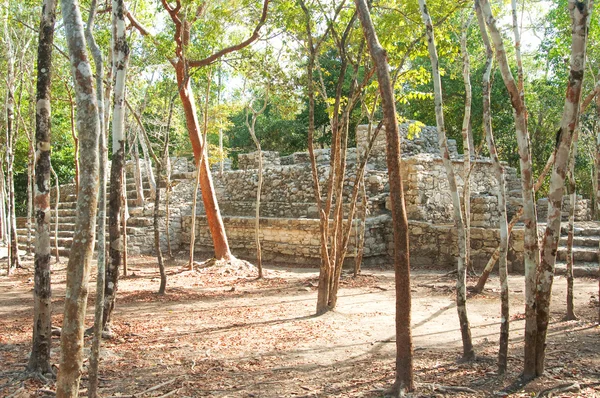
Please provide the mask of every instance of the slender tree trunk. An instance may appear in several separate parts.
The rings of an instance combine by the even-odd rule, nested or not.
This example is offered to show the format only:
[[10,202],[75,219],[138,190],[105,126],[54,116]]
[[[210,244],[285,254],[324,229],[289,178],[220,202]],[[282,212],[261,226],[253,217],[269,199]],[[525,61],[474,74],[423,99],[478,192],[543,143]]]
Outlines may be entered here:
[[[424,23],[426,27],[429,50],[432,66],[432,73],[434,86],[436,119],[438,132],[438,141],[441,155],[448,179],[454,210],[454,218],[458,236],[458,245],[459,255],[457,267],[457,295],[456,299],[463,344],[463,359],[473,359],[475,355],[473,348],[466,304],[466,279],[465,256],[467,251],[466,246],[466,240],[465,225],[463,221],[460,199],[458,193],[454,171],[448,148],[445,128],[443,111],[441,79],[438,67],[438,58],[436,49],[432,22],[426,6],[425,0],[419,0],[420,7]],[[469,158],[469,151],[465,157]]]
[[567,309],[566,316],[566,320],[577,320],[574,309],[574,281],[573,268],[574,264],[573,251],[574,229],[575,214],[577,197],[576,192],[575,169],[575,162],[577,155],[578,134],[579,132],[577,128],[574,133],[571,148],[571,153],[569,162],[568,179],[568,192],[570,196],[570,202],[568,228],[567,245],[567,262],[566,267],[567,279],[567,290],[566,305]]
[[470,187],[471,163],[471,151],[470,144],[472,140],[470,127],[471,121],[472,88],[470,78],[470,64],[469,55],[467,47],[467,36],[473,17],[472,11],[469,11],[469,15],[467,20],[463,26],[460,44],[461,44],[461,52],[463,59],[463,78],[465,86],[465,108],[462,127],[463,151],[463,179],[464,183],[463,188],[463,217],[465,229],[465,269],[474,273],[470,258],[471,258],[471,236],[470,217],[471,213],[470,209],[471,191]]
[[[154,216],[153,220],[154,232],[154,238],[161,281],[160,284],[158,294],[162,295],[165,294],[167,281],[167,276],[165,270],[164,261],[160,241],[159,220],[160,198],[160,189],[157,189],[156,192],[154,206]],[[157,162],[157,176],[160,180],[161,167],[161,163]]]
[[390,80],[388,65],[385,52],[379,43],[365,0],[355,0],[357,10],[370,53],[376,65],[376,69],[382,100],[387,142],[386,150],[390,189],[391,209],[393,222],[394,240],[394,258],[396,285],[396,373],[394,387],[396,396],[402,392],[414,390],[413,368],[412,361],[411,307],[410,270],[408,230],[408,223],[405,209],[401,173],[401,164],[399,131],[397,122],[393,90]]
[[55,193],[54,216],[54,236],[55,260],[57,264],[60,262],[59,245],[58,238],[59,220],[59,216],[58,212],[60,200],[60,185],[58,177],[50,162],[50,170],[54,178],[55,182]]
[[172,170],[170,158],[168,151],[168,141],[165,145],[167,146],[166,152],[166,157],[164,158],[165,166],[165,213],[165,225],[167,246],[167,250],[169,258],[173,259],[172,247],[171,243],[170,224],[170,202],[171,180],[171,170]]
[[486,60],[483,78],[483,123],[488,147],[498,185],[499,230],[500,242],[498,258],[500,259],[499,270],[501,286],[501,319],[498,361],[499,374],[505,374],[507,366],[510,318],[509,309],[509,297],[507,263],[507,257],[509,233],[509,228],[507,223],[505,173],[504,168],[499,160],[492,128],[491,105],[491,83],[490,79],[491,75],[493,59],[493,51],[489,40],[481,7],[476,3],[475,9],[481,34],[486,50]]
[[14,93],[15,77],[14,67],[15,59],[15,54],[11,37],[7,24],[7,20],[5,20],[4,33],[4,39],[7,45],[6,60],[7,64],[6,87],[7,94],[6,101],[6,138],[5,142],[6,148],[6,184],[8,188],[7,205],[8,210],[7,215],[7,221],[9,241],[8,248],[9,257],[8,270],[8,275],[14,269],[20,265],[20,259],[18,251],[18,239],[16,229],[15,198],[14,197],[14,178],[13,166],[14,158],[13,145],[16,133],[14,127],[15,111],[14,113],[15,103]]
[[536,270],[539,263],[539,244],[537,232],[537,218],[533,185],[533,174],[531,158],[530,139],[527,128],[526,113],[526,108],[519,89],[510,70],[502,37],[492,13],[489,0],[475,0],[476,4],[480,3],[495,49],[497,61],[500,67],[501,74],[510,96],[512,106],[514,110],[515,125],[520,161],[523,202],[523,221],[525,225],[524,244],[526,321],[525,328],[525,359],[523,377],[528,380],[535,376],[535,358],[537,329],[535,300],[536,284]]
[[299,1],[305,15],[305,23],[310,54],[307,64],[307,93],[309,102],[308,115],[308,150],[311,163],[311,170],[313,182],[315,198],[319,215],[320,243],[320,247],[321,261],[319,273],[319,284],[316,311],[317,315],[321,314],[327,311],[327,300],[328,294],[326,290],[323,293],[323,289],[328,289],[328,283],[331,265],[327,248],[327,241],[328,237],[327,228],[329,215],[324,211],[315,153],[314,152],[315,112],[315,97],[314,77],[315,59],[319,45],[314,46],[312,35],[310,14],[303,0]]
[[571,144],[579,116],[579,108],[584,72],[587,36],[590,16],[589,1],[569,0],[569,8],[572,20],[572,40],[570,74],[568,83],[566,99],[555,151],[555,161],[551,177],[548,199],[548,220],[542,243],[542,251],[539,276],[538,276],[536,297],[537,325],[535,376],[541,376],[544,371],[546,337],[549,320],[549,310],[557,248],[560,237],[562,202]]
[[51,348],[51,289],[50,260],[51,256],[50,235],[50,150],[51,117],[50,98],[52,63],[52,56],[56,10],[56,2],[52,0],[44,0],[40,22],[37,56],[36,118],[36,141],[35,166],[36,170],[35,193],[36,218],[34,262],[35,266],[34,289],[34,316],[32,349],[28,364],[28,371],[36,373],[52,373],[50,360]]
[[145,140],[140,140],[141,148],[142,146],[142,151],[144,158],[146,172],[148,179],[150,187],[150,194],[149,192],[150,199],[154,199],[157,189],[157,185],[154,173],[152,166],[152,162],[148,153],[148,145]]
[[6,201],[5,176],[2,162],[0,160],[0,238],[4,244],[8,244],[7,237],[7,227],[6,222],[7,218],[6,205],[5,207]]
[[[127,191],[127,178],[125,164],[125,158],[123,164],[123,188],[121,191],[121,235],[122,235],[121,239],[123,243],[122,250],[122,259],[123,275],[127,277],[128,271],[128,252],[127,229],[127,223],[129,216],[128,206]],[[126,141],[122,142],[125,144]],[[123,150],[125,153],[125,148]]]
[[78,4],[72,0],[61,0],[61,6],[66,38],[68,45],[77,100],[77,124],[81,144],[80,163],[82,173],[76,211],[77,215],[72,246],[70,252],[67,273],[64,317],[61,338],[61,348],[60,369],[56,386],[56,394],[58,398],[76,398],[79,394],[79,384],[83,359],[83,345],[84,323],[88,292],[88,282],[95,238],[98,185],[98,152],[99,128],[98,107],[94,93],[92,78],[93,74],[87,58],[82,22]]
[[80,171],[79,156],[79,140],[76,129],[75,124],[75,105],[70,89],[65,80],[66,91],[69,97],[70,109],[70,121],[71,133],[74,145],[74,156],[75,178],[75,191],[79,192]]
[[[477,284],[473,289],[475,293],[480,293],[483,289],[492,270],[496,262],[500,256],[500,246],[498,246],[493,253],[485,267],[479,279]],[[534,186],[534,193],[537,193],[545,181],[545,178],[549,172],[554,162],[554,152],[548,159],[546,164],[539,176]],[[508,226],[508,235],[510,236],[514,227],[518,222],[523,214],[523,206],[513,216]]]
[[114,85],[114,101],[112,131],[112,142],[113,152],[111,170],[109,202],[109,223],[108,227],[109,237],[109,254],[110,260],[107,264],[105,290],[105,299],[103,319],[103,328],[106,329],[115,305],[118,282],[124,247],[121,230],[122,226],[121,222],[123,193],[123,174],[125,158],[125,133],[124,129],[125,89],[126,75],[129,51],[125,33],[124,12],[124,0],[113,0],[112,12],[113,18],[112,26]]
[[104,294],[106,266],[106,207],[108,176],[107,172],[108,164],[107,132],[105,114],[103,78],[104,74],[104,64],[101,52],[92,33],[97,7],[97,0],[92,0],[85,35],[87,43],[94,59],[96,78],[96,95],[98,106],[99,125],[100,129],[99,146],[100,161],[99,168],[99,177],[100,183],[98,205],[98,246],[96,292],[96,298],[94,315],[93,336],[89,362],[88,376],[89,380],[88,398],[97,398],[99,361],[102,336],[102,321],[104,305]]
[[[266,92],[262,107],[258,110],[253,109],[251,102],[246,109],[246,117],[245,124],[257,149],[258,165],[258,178],[255,209],[255,240],[257,257],[258,279],[263,278],[262,257],[260,239],[260,208],[263,180],[263,163],[261,146],[255,131],[255,127],[258,116],[262,114],[266,109],[268,102],[268,95],[269,87],[267,86]],[[249,117],[250,111],[252,114],[252,122],[249,121]]]
[[140,160],[138,145],[140,140],[138,134],[136,134],[133,140],[132,145],[132,152],[134,160],[134,179],[136,190],[136,206],[140,207],[144,205],[144,192]]

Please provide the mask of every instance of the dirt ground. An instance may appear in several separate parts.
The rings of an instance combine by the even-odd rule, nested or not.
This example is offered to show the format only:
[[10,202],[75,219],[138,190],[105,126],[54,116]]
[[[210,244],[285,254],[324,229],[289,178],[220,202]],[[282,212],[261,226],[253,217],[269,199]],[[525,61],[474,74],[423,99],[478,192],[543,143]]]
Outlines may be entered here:
[[[116,338],[102,342],[100,394],[108,397],[384,397],[393,381],[395,352],[393,271],[365,269],[359,278],[343,275],[338,308],[333,312],[315,318],[317,270],[268,267],[265,280],[214,272],[182,272],[181,263],[172,262],[169,267],[168,291],[165,296],[155,295],[159,282],[155,260],[150,257],[137,257],[129,260],[129,276],[121,278],[113,327]],[[555,278],[551,325],[548,336],[547,374],[523,387],[515,384],[522,367],[523,335],[523,276],[511,276],[511,331],[508,372],[503,378],[496,373],[497,342],[499,334],[499,286],[497,277],[492,277],[483,294],[469,299],[468,308],[477,359],[469,363],[460,363],[461,340],[454,300],[454,275],[444,276],[442,272],[412,270],[412,311],[416,397],[462,396],[467,397],[530,397],[548,388],[578,381],[579,391],[554,395],[564,397],[600,397],[600,328],[595,321],[598,311],[598,281],[591,279],[576,279],[575,305],[580,320],[565,322],[565,278]],[[12,277],[0,276],[0,397],[51,397],[54,384],[21,378],[31,341],[33,273],[30,261]],[[60,327],[62,319],[66,263],[53,266],[53,324]],[[95,282],[91,277],[87,325],[92,324]],[[59,362],[59,338],[53,338],[52,363]],[[87,384],[87,359],[85,360],[80,395],[85,396]],[[89,353],[90,338],[86,338],[86,358]],[[448,386],[466,387],[461,393]]]

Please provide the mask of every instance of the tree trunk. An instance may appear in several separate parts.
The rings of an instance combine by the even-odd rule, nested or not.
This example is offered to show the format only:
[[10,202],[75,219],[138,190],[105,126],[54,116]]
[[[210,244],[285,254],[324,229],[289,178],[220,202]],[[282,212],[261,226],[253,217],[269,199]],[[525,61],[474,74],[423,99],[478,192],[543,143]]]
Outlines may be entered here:
[[[125,158],[123,161],[123,188],[121,191],[121,240],[123,242],[122,247],[122,259],[123,275],[127,277],[128,271],[128,253],[127,230],[127,222],[129,218],[128,204],[127,193],[127,178],[125,164]],[[123,151],[125,154],[125,144],[126,140],[123,141],[124,146]]]
[[[258,110],[253,109],[251,102],[246,109],[246,117],[245,124],[257,149],[258,165],[258,178],[255,209],[255,240],[257,257],[258,279],[263,278],[262,257],[260,239],[260,208],[263,180],[263,163],[261,146],[255,131],[255,127],[258,116],[262,114],[266,109],[268,102],[268,95],[269,87],[267,86],[266,92],[262,107]],[[252,116],[252,122],[249,121],[249,114],[251,110]]]
[[370,53],[376,65],[376,69],[382,100],[387,142],[386,150],[390,189],[391,209],[393,222],[394,240],[394,263],[396,283],[396,373],[394,387],[396,396],[402,392],[414,390],[413,368],[412,361],[411,306],[410,271],[408,231],[408,223],[405,209],[401,173],[401,164],[399,131],[396,116],[394,94],[390,79],[385,51],[379,43],[365,0],[355,0],[357,10]]
[[58,176],[52,166],[50,161],[50,170],[54,178],[55,182],[55,193],[54,216],[54,242],[55,256],[55,260],[57,264],[60,262],[59,247],[58,236],[59,216],[58,212],[60,200],[60,186]]
[[50,264],[51,253],[50,238],[50,153],[51,119],[50,96],[52,69],[52,56],[56,10],[56,2],[52,0],[44,0],[42,7],[39,32],[37,56],[36,120],[36,131],[35,136],[37,149],[35,156],[36,179],[35,184],[35,207],[36,218],[34,263],[35,267],[34,286],[34,315],[32,349],[27,368],[31,372],[43,374],[52,372],[50,360],[51,348],[51,287]]
[[[425,0],[419,0],[420,7],[427,34],[429,51],[432,65],[432,74],[434,86],[435,100],[435,109],[440,153],[445,168],[453,203],[455,225],[457,230],[459,255],[457,267],[457,295],[456,299],[463,344],[463,358],[469,360],[473,359],[475,355],[473,348],[466,304],[466,279],[465,256],[467,251],[466,246],[466,242],[465,225],[463,221],[460,199],[458,193],[454,171],[448,148],[445,127],[443,111],[441,79],[438,67],[438,59],[434,36],[433,27],[430,16],[428,12]],[[469,158],[469,151],[465,157]],[[469,182],[465,181],[465,186]]]
[[463,217],[465,229],[465,269],[474,273],[470,258],[471,258],[471,236],[470,219],[471,213],[470,208],[471,192],[470,187],[471,163],[471,151],[470,144],[472,140],[470,127],[472,96],[472,91],[470,77],[470,64],[469,55],[467,47],[467,36],[473,17],[472,11],[470,9],[468,18],[463,26],[460,44],[461,44],[461,52],[463,59],[463,78],[465,86],[465,108],[462,127],[463,151],[463,179],[464,183],[463,188]]
[[148,153],[148,145],[145,140],[140,140],[141,145],[144,158],[146,172],[148,179],[150,187],[150,194],[149,192],[150,199],[154,199],[157,189],[157,184],[153,170],[152,166],[152,162]]
[[229,246],[223,222],[218,205],[213,184],[207,157],[202,155],[204,145],[197,117],[195,101],[190,81],[185,71],[183,61],[179,61],[175,66],[180,97],[184,111],[189,135],[192,145],[196,162],[202,159],[202,161],[199,165],[200,181],[200,187],[208,224],[212,236],[215,253],[215,258],[219,260],[229,260],[233,259]]
[[137,133],[134,137],[132,144],[132,151],[134,163],[134,179],[136,190],[136,206],[140,207],[144,206],[144,192],[142,176],[140,159],[138,146],[139,144],[139,136]]
[[79,140],[76,129],[75,124],[75,104],[69,87],[65,81],[66,90],[69,97],[70,107],[70,121],[71,133],[74,145],[74,156],[75,178],[75,193],[79,192],[80,171],[79,158]]
[[16,229],[15,199],[14,196],[14,174],[13,170],[14,154],[13,145],[15,141],[14,121],[15,117],[14,107],[15,107],[14,89],[15,81],[15,74],[14,70],[15,56],[12,40],[8,28],[7,23],[5,20],[4,33],[4,38],[7,45],[6,60],[7,65],[6,86],[7,95],[6,100],[6,137],[5,141],[6,149],[6,165],[7,169],[6,173],[7,197],[7,228],[9,240],[8,245],[9,262],[8,263],[8,275],[14,269],[20,265],[20,259],[18,251],[18,241]]
[[89,361],[88,377],[89,379],[88,398],[97,398],[98,383],[99,355],[102,337],[102,322],[104,303],[104,293],[106,265],[106,204],[108,177],[107,172],[108,162],[107,131],[105,121],[104,90],[103,84],[104,70],[104,64],[101,52],[92,34],[97,7],[97,0],[92,0],[87,25],[85,32],[86,41],[94,59],[96,78],[96,96],[98,105],[99,125],[100,129],[99,146],[100,161],[99,168],[99,177],[100,183],[98,205],[98,246],[96,292],[96,298],[94,315],[93,336]]
[[500,242],[498,258],[500,259],[499,270],[501,286],[501,318],[498,362],[499,374],[505,374],[507,366],[510,318],[509,309],[509,293],[508,286],[507,257],[509,233],[509,229],[507,222],[505,176],[504,168],[499,160],[492,128],[491,105],[491,83],[490,79],[491,75],[493,60],[493,51],[488,36],[482,11],[477,1],[475,9],[481,34],[486,50],[486,60],[483,78],[483,124],[486,136],[486,140],[498,185],[498,194],[497,194],[499,213],[499,227]]
[[75,397],[79,396],[79,384],[82,364],[84,323],[87,301],[89,276],[95,238],[98,185],[98,150],[99,128],[98,108],[94,93],[92,78],[93,74],[87,58],[81,15],[77,3],[72,0],[60,0],[66,37],[68,45],[77,100],[77,124],[81,147],[80,159],[81,179],[76,211],[77,215],[67,270],[64,316],[61,338],[61,350],[60,369],[56,385],[56,394],[58,398]]
[[124,18],[124,5],[123,0],[113,0],[112,12],[113,18],[112,24],[114,85],[114,101],[112,131],[112,145],[113,151],[110,181],[109,208],[109,256],[110,260],[107,265],[105,289],[105,299],[103,319],[103,328],[106,329],[115,305],[118,282],[124,247],[121,231],[121,224],[123,193],[123,176],[125,157],[125,133],[124,129],[125,93],[125,88],[127,65],[129,54],[129,48],[126,40]]
[[500,67],[501,74],[510,96],[512,106],[514,110],[515,127],[519,152],[523,201],[523,221],[525,225],[524,244],[526,321],[525,328],[525,359],[523,375],[525,379],[530,379],[535,376],[535,343],[537,331],[535,300],[536,284],[536,270],[539,263],[539,244],[537,232],[537,218],[535,200],[533,189],[533,172],[531,158],[530,139],[527,127],[526,106],[509,67],[508,61],[501,34],[497,26],[488,0],[474,0],[480,4],[495,48],[497,62]]
[[548,199],[548,220],[542,243],[542,253],[536,293],[537,326],[535,376],[541,376],[544,371],[546,337],[549,320],[549,310],[557,248],[560,237],[562,202],[571,144],[579,116],[579,106],[584,73],[586,46],[589,23],[589,1],[580,2],[575,0],[570,0],[569,5],[572,21],[572,39],[570,73],[564,109],[559,132],[557,138],[557,146],[555,150],[555,161],[551,177]]
[[[490,274],[494,266],[500,255],[501,246],[498,246],[493,253],[485,267],[479,279],[477,285],[472,289],[476,293],[480,293],[483,289]],[[545,178],[550,170],[554,162],[554,152],[548,159],[546,164],[539,176],[534,186],[534,193],[538,192],[545,180]],[[508,226],[508,235],[510,236],[514,227],[520,219],[523,214],[523,206],[513,216]]]
[[6,222],[7,218],[6,205],[5,207],[6,201],[5,176],[3,166],[1,161],[0,164],[0,236],[3,243],[7,245],[8,244],[7,237],[7,227]]
[[575,162],[577,155],[578,134],[579,132],[577,128],[574,133],[571,148],[571,153],[569,162],[568,179],[568,191],[570,199],[567,244],[567,259],[566,270],[567,290],[566,305],[567,309],[566,316],[566,320],[577,320],[574,309],[574,282],[573,267],[574,263],[573,252],[574,228],[575,214],[577,197],[576,192],[575,169]]
[[[156,189],[156,194],[154,198],[154,215],[153,219],[154,235],[155,250],[156,250],[161,282],[160,283],[158,294],[162,295],[165,294],[167,281],[167,276],[165,270],[164,261],[160,242],[159,219],[160,197],[160,189]],[[161,163],[157,161],[157,176],[160,180],[161,167]]]

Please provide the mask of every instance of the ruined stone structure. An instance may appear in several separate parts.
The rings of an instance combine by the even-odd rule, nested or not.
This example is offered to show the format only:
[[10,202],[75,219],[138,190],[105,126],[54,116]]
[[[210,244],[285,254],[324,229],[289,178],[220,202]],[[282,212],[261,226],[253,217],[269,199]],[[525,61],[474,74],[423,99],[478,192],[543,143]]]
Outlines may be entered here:
[[[275,152],[263,152],[264,182],[261,203],[261,241],[264,261],[303,265],[316,265],[320,263],[319,221],[315,202],[310,163],[308,153],[296,153],[282,158]],[[408,123],[401,126],[403,158],[403,178],[410,233],[411,260],[412,266],[454,267],[457,255],[457,243],[452,214],[452,204],[446,176],[437,145],[437,130],[433,127],[423,127],[418,135],[408,138]],[[257,153],[239,155],[238,171],[227,167],[223,174],[215,170],[213,176],[218,200],[232,251],[235,255],[252,261],[255,255],[254,236],[254,217],[257,180]],[[365,184],[368,197],[368,214],[366,222],[364,260],[366,264],[386,265],[391,263],[392,226],[388,200],[389,188],[385,159],[385,132],[381,131],[376,140],[366,169]],[[471,237],[472,259],[476,267],[484,265],[498,244],[498,215],[495,180],[490,159],[472,160],[471,183]],[[191,211],[195,173],[193,161],[182,158],[173,158],[173,190],[171,196],[170,237],[173,250],[189,250]],[[152,228],[153,203],[146,203],[144,207],[133,207],[134,200],[129,200],[128,245],[130,254],[152,254],[154,246]],[[358,161],[364,154],[368,141],[366,125],[357,128],[357,147],[348,149],[348,162],[344,195],[349,196],[355,183]],[[201,200],[198,200],[196,219],[196,251],[209,255],[212,251],[212,244]],[[509,218],[519,209],[521,199],[520,182],[515,168],[505,167]],[[509,250],[510,267],[518,272],[522,267],[523,229],[516,226],[511,236]],[[330,151],[324,149],[315,151],[322,187],[329,174]],[[70,222],[74,206],[68,203],[75,198],[69,187],[63,187],[61,193],[65,202],[59,212],[65,223]],[[458,188],[462,192],[463,160],[456,150],[456,142],[450,139],[449,146],[456,171]],[[590,220],[589,202],[580,199],[577,204],[578,221]],[[348,251],[348,261],[352,261],[356,250],[352,236]],[[128,193],[135,196],[132,179],[128,178]],[[166,234],[162,234],[162,244],[166,249]],[[166,224],[162,218],[161,229]]]

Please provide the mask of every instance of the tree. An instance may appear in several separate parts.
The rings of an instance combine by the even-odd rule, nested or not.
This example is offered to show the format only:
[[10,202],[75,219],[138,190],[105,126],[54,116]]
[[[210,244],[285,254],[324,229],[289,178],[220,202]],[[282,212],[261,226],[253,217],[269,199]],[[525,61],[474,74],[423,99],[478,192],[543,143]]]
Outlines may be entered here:
[[499,159],[492,128],[491,101],[491,83],[490,79],[493,61],[493,53],[480,4],[476,1],[475,10],[479,27],[486,52],[486,65],[483,77],[483,118],[487,144],[498,185],[497,195],[499,211],[499,228],[500,242],[498,254],[499,262],[499,271],[501,283],[501,319],[498,361],[499,373],[504,374],[507,366],[510,319],[509,308],[509,299],[507,265],[507,258],[509,231],[507,221],[505,175],[504,168]]
[[[466,264],[467,246],[465,224],[463,217],[463,213],[457,188],[455,175],[449,152],[445,128],[442,97],[441,77],[438,67],[438,57],[435,42],[433,26],[425,0],[419,0],[423,21],[426,27],[428,46],[431,60],[435,97],[435,103],[436,119],[440,152],[448,180],[454,209],[454,219],[458,236],[459,256],[457,266],[457,293],[456,300],[463,344],[463,358],[469,360],[474,359],[475,355],[473,348],[466,304]],[[464,156],[465,160],[471,156],[467,150]],[[465,202],[469,199],[465,196]],[[465,185],[469,184],[467,179]]]
[[[267,84],[263,101],[263,105],[258,109],[253,108],[253,100],[246,106],[246,125],[256,146],[256,151],[258,162],[258,179],[255,209],[255,240],[257,255],[258,278],[263,278],[262,258],[260,240],[260,207],[263,179],[263,165],[262,152],[260,142],[257,137],[255,127],[258,116],[265,112],[268,102],[268,97],[269,87]],[[250,121],[250,113],[252,113],[252,118]]]
[[100,135],[99,140],[99,151],[100,155],[99,174],[100,185],[99,189],[98,230],[98,247],[96,293],[96,298],[94,318],[92,345],[90,355],[88,376],[89,380],[89,398],[97,398],[98,382],[99,354],[102,336],[106,271],[106,214],[108,153],[106,131],[106,123],[108,119],[105,115],[106,111],[104,104],[104,64],[102,54],[92,32],[97,9],[97,0],[92,0],[85,32],[85,37],[94,59],[96,76],[96,95],[98,107],[98,114]]
[[71,71],[76,92],[77,106],[77,124],[81,148],[80,158],[81,176],[76,212],[76,219],[72,245],[68,262],[63,326],[61,336],[61,346],[60,369],[56,385],[57,389],[57,397],[77,397],[79,393],[79,384],[82,364],[84,324],[88,292],[87,288],[95,238],[96,218],[98,199],[98,173],[99,161],[98,148],[100,131],[99,126],[98,106],[93,85],[93,74],[87,57],[82,20],[78,4],[73,0],[61,0],[62,14],[71,63]]
[[[266,22],[269,0],[264,0],[261,17],[250,37],[239,43],[222,49],[204,58],[195,60],[187,58],[187,51],[190,44],[190,37],[192,25],[205,11],[205,4],[196,8],[191,18],[187,18],[181,13],[182,5],[179,1],[175,6],[171,6],[166,0],[162,0],[162,4],[174,25],[175,58],[168,58],[175,70],[179,93],[185,115],[188,132],[196,161],[199,162],[204,144],[196,110],[195,97],[191,85],[190,72],[192,68],[201,68],[219,60],[222,56],[242,49],[258,39],[261,28]],[[224,226],[215,194],[207,156],[200,165],[200,185],[208,224],[212,237],[216,260],[232,261],[234,258],[230,251]],[[144,37],[149,35],[148,31],[142,27],[129,12],[127,16]]]
[[481,7],[495,48],[496,57],[504,83],[509,93],[511,102],[514,112],[515,127],[518,143],[521,175],[523,206],[523,216],[522,220],[525,225],[524,244],[526,320],[525,331],[525,360],[523,377],[527,379],[533,377],[535,373],[535,344],[537,329],[535,309],[536,275],[536,270],[539,263],[539,248],[537,232],[537,219],[534,193],[533,188],[533,174],[531,157],[530,140],[527,124],[527,113],[524,98],[521,94],[521,84],[517,85],[508,64],[508,60],[502,37],[495,20],[488,0],[475,0],[475,4]]
[[572,43],[569,78],[564,108],[559,131],[556,138],[555,160],[552,172],[548,200],[548,219],[541,246],[541,260],[537,280],[536,302],[537,330],[535,352],[535,376],[541,376],[544,371],[546,340],[549,318],[549,310],[557,248],[560,237],[562,208],[566,174],[568,168],[569,154],[579,116],[579,108],[585,68],[585,56],[591,9],[590,1],[569,0],[569,10],[572,21]]
[[113,0],[112,11],[112,42],[114,85],[114,101],[112,131],[112,158],[109,200],[108,206],[109,210],[109,261],[106,271],[105,294],[103,325],[105,329],[110,322],[110,318],[115,305],[120,268],[126,243],[122,237],[122,221],[124,186],[125,148],[125,96],[127,67],[129,56],[129,48],[126,37],[124,15],[125,17],[125,6],[123,0]]
[[390,187],[391,210],[393,222],[394,242],[394,258],[396,301],[396,373],[394,387],[394,393],[399,396],[402,392],[414,391],[412,359],[411,310],[410,269],[408,231],[408,224],[404,201],[401,173],[401,165],[399,131],[396,115],[394,94],[390,79],[388,65],[385,52],[379,43],[369,12],[366,0],[355,0],[355,4],[371,56],[375,64],[381,94],[387,143],[386,148],[387,162]]
[[36,145],[35,162],[36,174],[35,189],[36,237],[34,262],[35,266],[33,338],[31,354],[28,365],[28,371],[40,374],[52,373],[50,360],[51,338],[51,288],[50,265],[51,252],[50,241],[50,159],[51,137],[51,119],[50,96],[52,69],[52,60],[56,6],[56,0],[44,0],[42,8],[39,31],[37,58],[36,128]]

